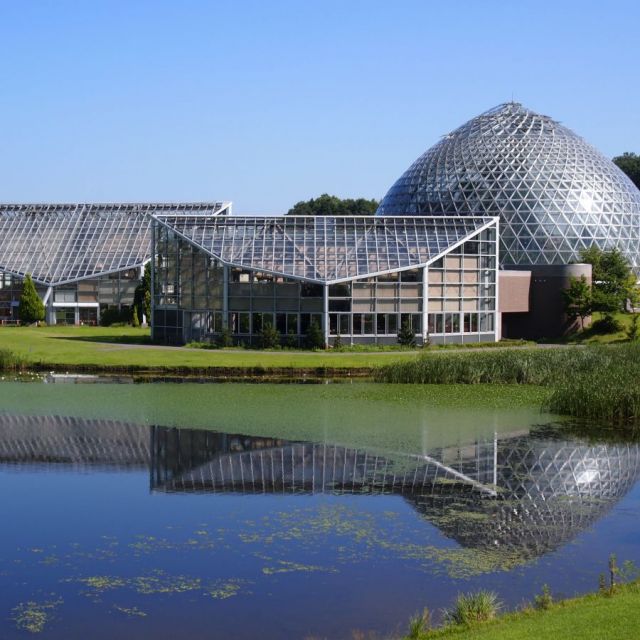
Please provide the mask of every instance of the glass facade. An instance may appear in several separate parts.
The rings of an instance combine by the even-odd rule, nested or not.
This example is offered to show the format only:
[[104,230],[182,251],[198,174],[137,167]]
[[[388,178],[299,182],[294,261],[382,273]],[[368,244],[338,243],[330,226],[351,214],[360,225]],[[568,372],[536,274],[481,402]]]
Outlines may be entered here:
[[390,189],[380,204],[377,214],[383,216],[460,215],[501,216],[501,261],[502,265],[551,264],[567,264],[578,260],[581,250],[593,245],[606,249],[616,247],[624,253],[636,270],[640,273],[640,192],[619,168],[573,132],[550,118],[533,112],[516,103],[508,103],[481,114],[446,136],[414,162]]
[[[230,264],[202,246],[187,238],[185,223],[176,231],[172,220],[158,219],[153,231],[156,260],[154,264],[153,329],[155,339],[172,343],[214,340],[227,329],[236,344],[257,344],[265,327],[269,324],[276,329],[283,343],[300,344],[313,322],[320,326],[329,344],[339,336],[343,342],[395,343],[402,323],[409,322],[419,342],[428,338],[436,342],[457,342],[495,340],[496,316],[497,221],[492,219],[453,242],[421,263],[419,254],[409,267],[345,280],[324,278],[320,283],[264,270],[268,245],[262,232],[244,239],[243,255],[261,254],[253,267]],[[227,219],[209,227],[211,245],[225,256],[231,251],[218,243],[217,235],[236,240],[226,227],[235,230],[242,221]],[[378,242],[386,242],[390,229],[397,229],[401,220],[397,219],[376,224]],[[316,275],[323,275],[313,259],[317,253],[325,254],[324,248],[316,244],[314,251],[300,256]],[[288,227],[316,228],[307,217],[287,220]],[[363,227],[362,236],[356,235],[354,246],[362,248],[369,229]],[[284,221],[264,220],[259,224],[266,226],[284,225]],[[375,253],[379,246],[370,241],[365,251]],[[290,246],[279,248],[284,255],[295,255]],[[448,220],[441,220],[440,238],[448,226]],[[343,276],[333,265],[328,268],[332,276]],[[191,225],[201,231],[203,220]],[[191,229],[191,238],[202,232]],[[397,247],[403,239],[400,235],[395,241]],[[404,228],[410,227],[412,220],[408,220]],[[344,249],[338,244],[338,254]]]

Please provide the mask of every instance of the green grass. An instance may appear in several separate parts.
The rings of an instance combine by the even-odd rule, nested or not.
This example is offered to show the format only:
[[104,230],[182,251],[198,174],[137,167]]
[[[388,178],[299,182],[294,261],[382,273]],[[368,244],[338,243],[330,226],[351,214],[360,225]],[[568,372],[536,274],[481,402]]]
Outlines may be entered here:
[[[609,334],[600,334],[596,333],[590,328],[578,332],[564,338],[554,339],[550,341],[554,343],[577,344],[595,345],[602,344],[611,344],[620,343],[628,341],[628,337],[626,331],[631,323],[632,315],[627,313],[615,313],[614,316],[620,323],[623,327],[622,331]],[[601,318],[603,314],[595,312],[591,320],[596,321]]]
[[4,327],[0,328],[0,349],[8,349],[32,365],[45,365],[53,367],[122,368],[174,369],[247,368],[281,369],[286,368],[323,369],[354,369],[375,367],[392,359],[410,359],[415,357],[417,351],[353,352],[342,353],[298,351],[256,351],[240,349],[208,350],[151,345],[147,329],[128,327]]
[[638,582],[618,587],[615,595],[593,594],[552,604],[547,610],[536,610],[530,609],[520,612],[503,615],[492,621],[470,627],[463,626],[449,627],[421,634],[418,639],[431,640],[437,638],[456,640],[554,640],[576,638],[582,640],[624,640],[638,637],[640,626],[640,585]]

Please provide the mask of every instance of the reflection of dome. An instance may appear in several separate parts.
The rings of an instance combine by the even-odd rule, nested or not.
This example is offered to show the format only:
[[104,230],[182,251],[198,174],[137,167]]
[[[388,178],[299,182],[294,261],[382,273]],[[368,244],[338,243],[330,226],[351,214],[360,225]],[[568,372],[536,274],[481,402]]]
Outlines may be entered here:
[[521,436],[498,441],[496,474],[497,496],[493,498],[446,484],[430,494],[406,496],[414,506],[447,535],[466,547],[509,550],[522,560],[537,557],[556,548],[593,524],[630,490],[640,474],[640,447],[636,445],[585,445],[557,440]]
[[636,268],[640,268],[640,192],[619,168],[570,130],[548,117],[537,114],[516,103],[507,103],[477,116],[448,135],[418,158],[390,189],[380,204],[377,215],[501,215],[502,259],[503,264],[564,264],[577,260],[582,249],[595,243],[602,248],[619,247]]

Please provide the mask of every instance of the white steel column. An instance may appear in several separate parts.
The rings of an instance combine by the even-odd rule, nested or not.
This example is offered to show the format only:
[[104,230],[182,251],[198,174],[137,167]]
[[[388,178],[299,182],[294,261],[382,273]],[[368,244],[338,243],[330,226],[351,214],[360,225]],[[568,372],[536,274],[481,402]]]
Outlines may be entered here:
[[222,320],[222,324],[223,328],[229,328],[228,317],[229,313],[228,310],[228,306],[229,278],[229,268],[226,264],[223,267],[223,299],[222,303],[223,307],[222,311],[223,315]]
[[422,295],[422,302],[423,306],[422,317],[422,341],[424,346],[428,338],[428,266],[423,266],[422,283],[423,288]]
[[323,286],[323,323],[324,339],[325,347],[329,347],[329,312],[328,293],[329,285],[325,283]]

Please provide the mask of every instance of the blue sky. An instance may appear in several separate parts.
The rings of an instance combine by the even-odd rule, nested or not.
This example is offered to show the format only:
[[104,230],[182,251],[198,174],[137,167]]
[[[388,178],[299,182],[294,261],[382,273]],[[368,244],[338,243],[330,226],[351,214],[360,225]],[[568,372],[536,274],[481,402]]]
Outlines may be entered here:
[[198,2],[194,1],[0,0],[0,201],[139,201],[231,199],[239,213],[282,213],[297,201],[327,192],[346,197],[380,197],[413,160],[446,133],[479,113],[512,98],[565,123],[610,157],[626,150],[640,152],[640,3],[628,1],[453,1],[260,1]]

